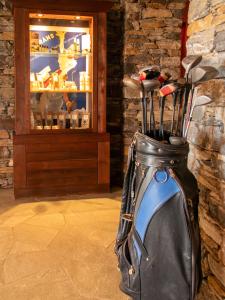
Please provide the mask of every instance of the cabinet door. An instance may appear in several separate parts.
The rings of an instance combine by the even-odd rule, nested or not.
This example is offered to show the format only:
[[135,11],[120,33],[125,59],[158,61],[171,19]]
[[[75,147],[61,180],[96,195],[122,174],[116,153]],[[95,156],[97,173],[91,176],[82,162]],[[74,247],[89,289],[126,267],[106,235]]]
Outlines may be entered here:
[[46,14],[29,13],[29,43],[30,55],[29,59],[30,67],[30,119],[31,129],[38,130],[78,129],[83,130],[93,128],[93,25],[93,16]]

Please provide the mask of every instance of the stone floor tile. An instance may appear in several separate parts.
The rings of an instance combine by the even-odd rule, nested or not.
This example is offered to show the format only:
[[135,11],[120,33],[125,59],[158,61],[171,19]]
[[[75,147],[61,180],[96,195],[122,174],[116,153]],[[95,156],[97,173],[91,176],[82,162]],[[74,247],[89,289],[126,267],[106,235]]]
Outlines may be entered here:
[[15,282],[20,280],[24,278],[40,272],[46,271],[57,268],[57,261],[46,251],[38,251],[40,252],[35,252],[25,253],[18,255],[9,255],[6,259],[4,263],[4,282],[7,284]]
[[5,259],[9,253],[12,248],[13,244],[13,236],[11,235],[7,235],[9,236],[6,236],[2,238],[0,238],[0,260]]
[[118,224],[120,209],[120,193],[105,194],[100,197],[95,195],[82,196],[50,197],[40,201],[37,197],[14,202],[11,193],[7,199],[7,193],[0,190],[0,243],[0,279],[0,300],[104,300],[129,300],[128,296],[124,295],[119,289],[120,274],[117,270],[117,259],[114,253],[114,245]]
[[19,225],[14,228],[14,238],[15,242],[18,242],[23,243],[27,245],[32,245],[34,249],[32,250],[45,250],[46,248],[50,243],[56,236],[58,234],[59,230],[58,228],[48,228],[43,226],[32,225],[25,223]]
[[62,227],[65,223],[65,221],[64,216],[60,213],[53,213],[51,214],[39,214],[26,220],[24,223],[27,224],[44,227],[46,227],[58,229]]
[[4,220],[1,224],[0,226],[3,227],[14,227],[19,224],[24,222],[26,220],[30,218],[31,217],[26,215],[24,216],[20,216],[16,215],[8,216],[6,215],[2,217]]

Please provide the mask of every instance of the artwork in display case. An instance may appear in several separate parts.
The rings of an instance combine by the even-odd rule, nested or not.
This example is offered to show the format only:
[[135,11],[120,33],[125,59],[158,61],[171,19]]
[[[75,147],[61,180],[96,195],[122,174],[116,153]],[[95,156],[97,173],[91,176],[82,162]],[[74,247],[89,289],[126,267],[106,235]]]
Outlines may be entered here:
[[92,17],[52,15],[42,15],[30,14],[30,73],[31,129],[87,129],[91,127],[93,73],[92,54],[92,26],[93,22]]

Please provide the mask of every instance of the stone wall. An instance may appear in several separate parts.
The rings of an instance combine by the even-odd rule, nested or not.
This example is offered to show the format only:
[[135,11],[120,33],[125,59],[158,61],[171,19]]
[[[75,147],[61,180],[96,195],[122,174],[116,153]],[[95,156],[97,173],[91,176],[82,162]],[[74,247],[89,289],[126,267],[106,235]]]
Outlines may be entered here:
[[[169,71],[174,79],[178,78],[180,75],[181,49],[181,29],[183,24],[182,19],[184,13],[184,9],[186,4],[184,0],[172,0],[168,1],[164,0],[128,0],[124,2],[125,29],[124,27],[124,75],[130,75],[133,73],[137,73],[140,68],[144,66],[153,64],[160,65],[163,70]],[[124,153],[126,158],[128,146],[134,133],[137,129],[141,121],[141,108],[139,95],[127,88],[124,88],[123,108],[124,112],[123,137],[124,143]],[[165,109],[164,120],[171,118],[172,103],[167,98]],[[156,120],[160,119],[156,111]]]
[[13,19],[10,5],[8,1],[4,0],[0,0],[0,188],[12,187],[13,180],[13,176],[12,143],[12,135],[14,124],[14,55],[14,38],[13,34],[14,28]]
[[[197,94],[202,95],[207,95],[213,98],[213,103],[195,110],[188,137],[191,145],[191,149],[189,159],[189,166],[195,175],[198,181],[200,189],[200,222],[202,242],[202,252],[203,282],[198,300],[225,300],[225,136],[224,132],[225,112],[225,81],[221,79],[219,80],[212,80],[207,83],[202,84],[197,90]],[[189,54],[199,54],[203,55],[203,64],[219,67],[225,67],[225,5],[224,0],[205,0],[197,1],[193,0],[190,2],[189,15],[189,20],[187,48]]]

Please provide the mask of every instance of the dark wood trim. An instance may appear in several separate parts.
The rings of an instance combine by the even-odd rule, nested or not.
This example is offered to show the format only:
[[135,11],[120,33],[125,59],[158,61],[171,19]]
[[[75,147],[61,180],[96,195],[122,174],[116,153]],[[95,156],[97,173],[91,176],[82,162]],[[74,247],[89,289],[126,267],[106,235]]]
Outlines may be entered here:
[[46,189],[37,187],[23,189],[25,188],[15,188],[14,190],[15,198],[17,199],[25,197],[30,197],[37,196],[44,197],[42,198],[49,196],[56,196],[63,195],[61,196],[70,195],[70,196],[73,194],[80,195],[84,194],[84,190],[86,194],[101,193],[108,193],[110,189],[108,184],[103,184],[101,185],[97,184],[94,184],[90,185],[82,186],[82,190],[80,185],[76,186],[71,186],[73,185],[67,186],[67,185],[63,187],[49,187],[46,194]]
[[93,117],[92,124],[94,132],[97,132],[98,130],[98,71],[99,73],[98,64],[98,51],[99,53],[98,44],[98,29],[97,31],[98,25],[98,14],[95,19],[94,17],[93,30],[93,96],[92,115]]
[[109,184],[110,180],[110,163],[109,159],[110,151],[110,147],[109,142],[102,142],[98,143],[98,184]]
[[22,188],[25,188],[26,186],[26,156],[25,145],[14,145],[14,186]]
[[78,0],[74,1],[68,0],[59,0],[55,1],[49,0],[11,0],[15,8],[29,8],[33,9],[33,8],[41,10],[44,9],[58,10],[62,11],[67,10],[76,10],[83,13],[84,9],[88,12],[98,12],[100,11],[105,12],[109,10],[113,5],[113,2],[105,1],[93,1],[81,0],[83,1]]
[[101,132],[106,132],[106,78],[107,74],[106,69],[106,63],[107,65],[106,56],[106,29],[105,31],[106,25],[106,14],[104,13],[99,13],[98,16],[98,70],[98,131]]
[[48,144],[52,143],[53,145],[59,143],[65,144],[66,143],[70,143],[68,144],[74,143],[91,142],[102,142],[109,141],[109,134],[106,133],[102,134],[94,133],[90,133],[92,134],[83,134],[65,135],[67,134],[43,135],[40,139],[35,135],[18,135],[14,136],[14,145],[27,144]]

